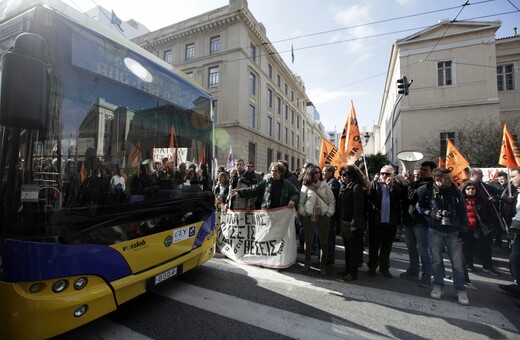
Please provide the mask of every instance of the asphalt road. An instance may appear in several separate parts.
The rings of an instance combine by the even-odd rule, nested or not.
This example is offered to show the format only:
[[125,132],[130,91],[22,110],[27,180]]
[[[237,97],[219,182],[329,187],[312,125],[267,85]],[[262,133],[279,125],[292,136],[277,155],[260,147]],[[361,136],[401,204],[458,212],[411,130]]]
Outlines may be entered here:
[[[313,259],[314,270],[304,274],[300,272],[304,255],[298,254],[299,263],[279,273],[275,270],[238,264],[220,254],[202,267],[187,273],[124,305],[117,311],[90,324],[61,336],[56,339],[201,339],[279,339],[288,338],[311,339],[381,338],[418,339],[520,339],[520,300],[507,295],[498,288],[497,284],[511,282],[507,264],[508,253],[506,249],[494,248],[494,261],[502,276],[495,277],[481,271],[469,274],[473,285],[468,291],[470,306],[460,306],[450,281],[446,280],[445,294],[441,301],[429,298],[430,289],[418,287],[416,283],[398,277],[408,266],[408,257],[405,242],[396,242],[391,256],[391,272],[395,278],[389,279],[380,275],[368,277],[366,264],[361,267],[357,282],[345,283],[336,274],[343,269],[343,248],[336,246],[336,263],[330,267],[327,277],[321,276],[317,267],[317,258]],[[446,261],[447,276],[451,275],[448,261]]]

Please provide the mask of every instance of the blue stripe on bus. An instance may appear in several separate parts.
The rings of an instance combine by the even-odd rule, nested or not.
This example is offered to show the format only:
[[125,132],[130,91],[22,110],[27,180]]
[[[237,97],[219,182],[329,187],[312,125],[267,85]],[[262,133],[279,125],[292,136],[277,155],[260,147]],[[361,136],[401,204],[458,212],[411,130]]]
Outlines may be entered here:
[[0,276],[3,281],[12,282],[34,281],[65,277],[75,275],[97,275],[108,281],[112,281],[130,275],[131,271],[123,256],[115,250],[106,246],[86,244],[63,244],[32,242],[8,239],[3,241],[1,248],[2,254],[2,260]]

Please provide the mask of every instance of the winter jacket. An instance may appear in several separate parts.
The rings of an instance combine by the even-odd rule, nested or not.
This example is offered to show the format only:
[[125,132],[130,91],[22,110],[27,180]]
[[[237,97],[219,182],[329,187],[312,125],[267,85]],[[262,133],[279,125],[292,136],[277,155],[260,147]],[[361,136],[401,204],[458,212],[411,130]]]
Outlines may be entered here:
[[339,192],[337,208],[337,212],[340,220],[351,222],[353,227],[363,230],[365,226],[364,210],[365,194],[363,187],[358,182],[350,182],[347,184],[342,183]]
[[[420,214],[426,217],[429,228],[446,233],[457,232],[467,232],[468,219],[466,206],[462,194],[457,187],[453,184],[448,188],[440,188],[433,182],[419,189],[419,197],[416,207]],[[448,211],[449,215],[449,224],[443,224],[441,219],[436,218],[437,211]]]
[[306,185],[302,185],[300,192],[300,199],[298,207],[298,211],[301,215],[306,216],[312,215],[314,209],[315,203],[317,200],[320,207],[321,213],[320,215],[325,215],[331,217],[334,215],[336,202],[334,195],[329,185],[324,181],[320,181],[319,187],[317,189],[312,186],[307,187]]
[[[239,196],[248,199],[259,197],[262,197],[261,209],[271,209],[271,188],[274,180],[271,176],[267,179],[262,181],[256,185],[247,188],[243,188],[238,190]],[[287,206],[291,200],[295,203],[295,207],[298,205],[299,195],[298,191],[290,181],[283,179],[283,183],[280,200],[280,206]]]

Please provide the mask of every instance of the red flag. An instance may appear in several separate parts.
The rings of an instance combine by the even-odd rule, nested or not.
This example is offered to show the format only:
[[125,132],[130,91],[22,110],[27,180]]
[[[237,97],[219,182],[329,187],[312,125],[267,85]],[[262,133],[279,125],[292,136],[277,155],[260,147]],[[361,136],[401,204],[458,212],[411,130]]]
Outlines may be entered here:
[[452,181],[457,184],[458,184],[468,178],[468,176],[465,170],[469,166],[469,162],[464,158],[456,148],[451,140],[447,139],[446,168],[451,170]]
[[341,162],[345,165],[352,165],[360,157],[363,152],[363,146],[361,140],[355,108],[353,103],[351,100],[351,110],[346,123],[341,137],[339,151],[339,155]]
[[205,155],[205,145],[206,144],[202,143],[202,148],[200,154],[199,161],[199,165],[206,164]]
[[514,140],[507,127],[507,124],[504,124],[503,135],[501,150],[499,160],[499,164],[500,164],[509,168],[514,168],[520,165],[520,148],[518,144]]
[[446,164],[442,157],[439,156],[438,159],[438,166],[441,167],[445,167],[446,165]]

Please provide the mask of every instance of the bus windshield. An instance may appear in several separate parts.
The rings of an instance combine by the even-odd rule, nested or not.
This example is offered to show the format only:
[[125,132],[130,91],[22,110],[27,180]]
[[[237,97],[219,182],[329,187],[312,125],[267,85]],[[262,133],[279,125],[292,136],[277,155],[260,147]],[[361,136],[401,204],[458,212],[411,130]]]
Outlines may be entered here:
[[3,237],[48,242],[110,244],[202,220],[214,210],[210,184],[212,143],[211,100],[209,95],[178,74],[150,61],[131,49],[77,25],[64,17],[56,16],[52,29],[39,25],[38,21],[30,22],[30,30],[42,36],[47,43],[49,64],[48,112],[45,129],[39,130],[8,126],[0,126],[2,141],[0,148],[0,194]]

